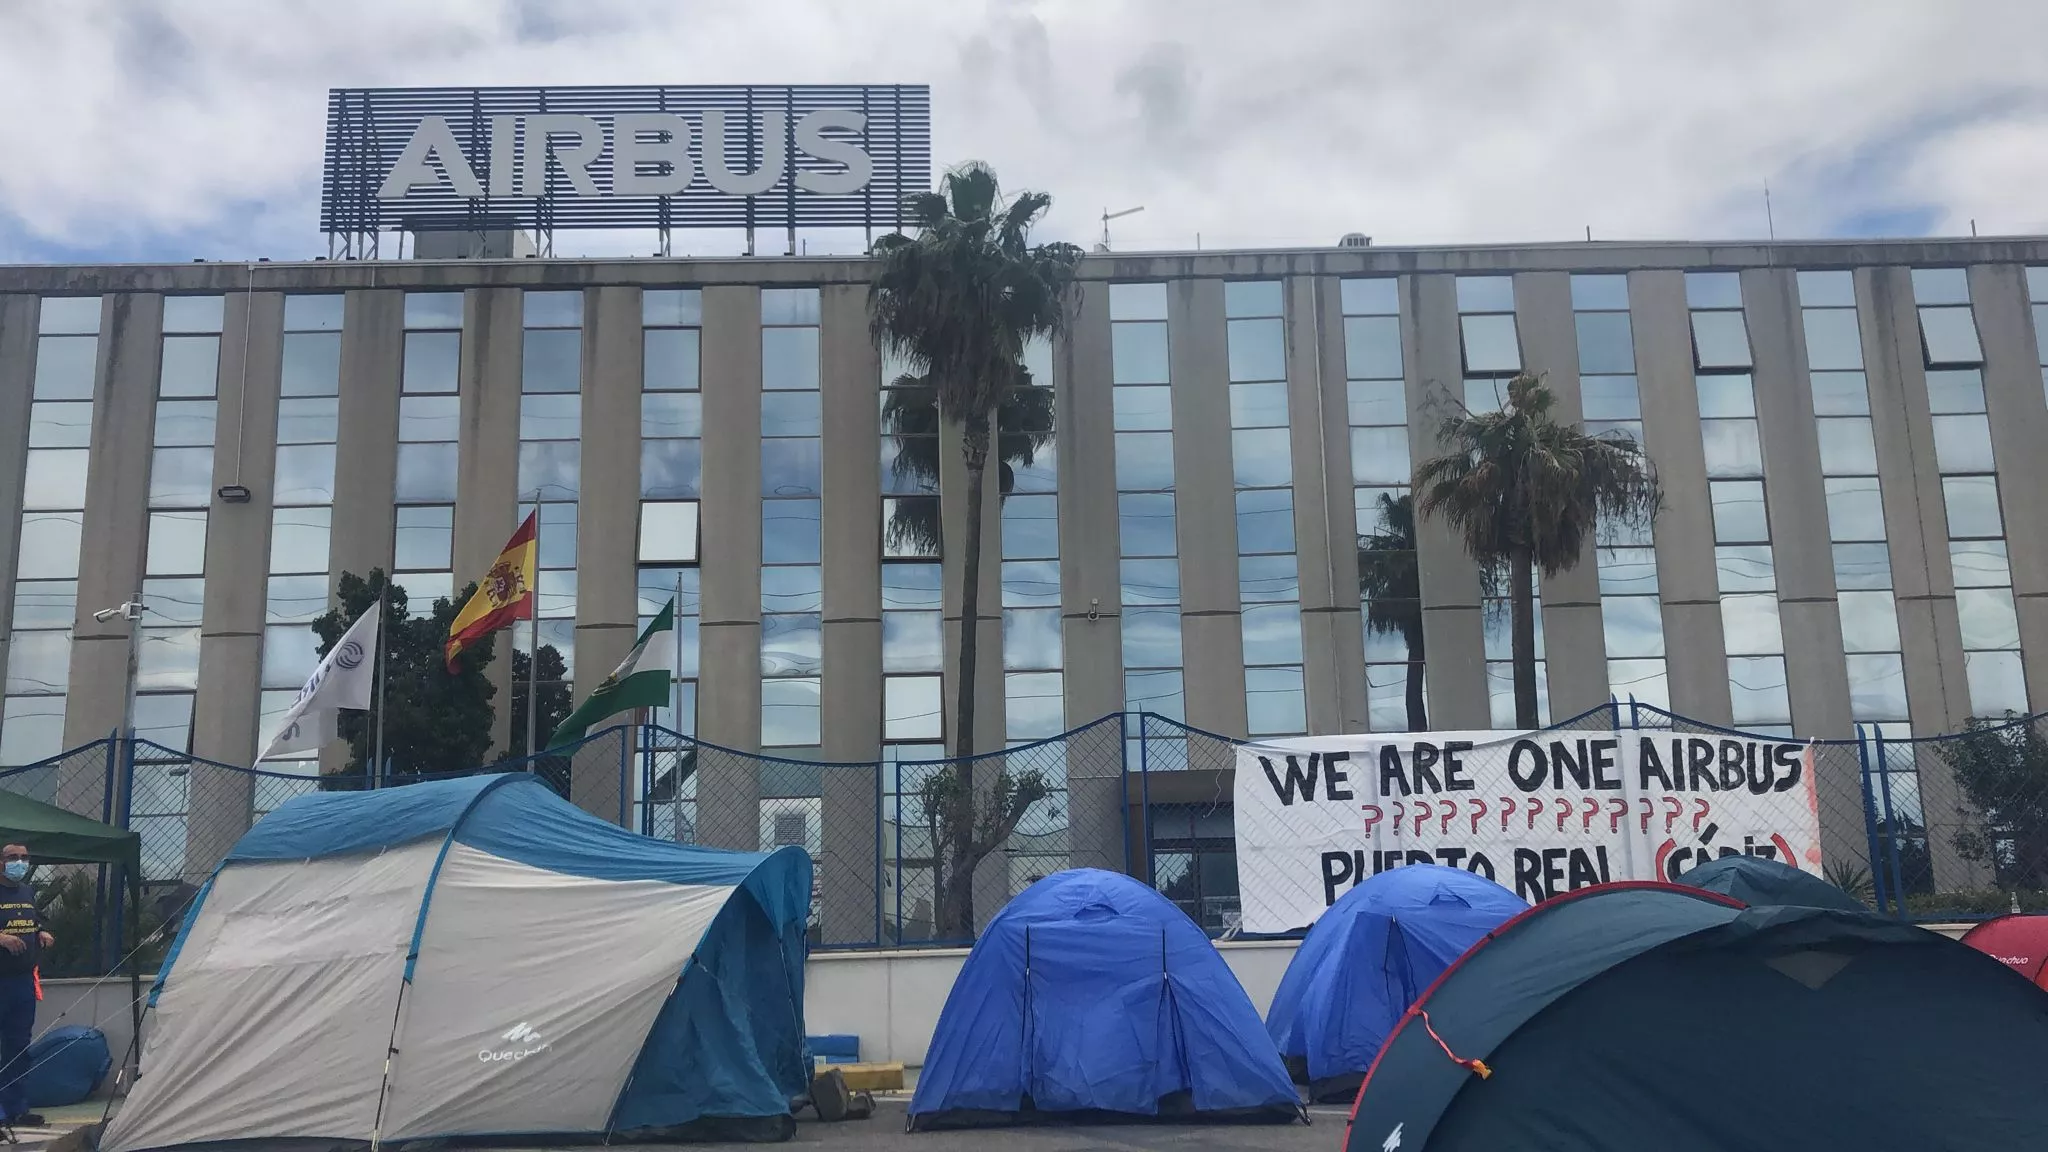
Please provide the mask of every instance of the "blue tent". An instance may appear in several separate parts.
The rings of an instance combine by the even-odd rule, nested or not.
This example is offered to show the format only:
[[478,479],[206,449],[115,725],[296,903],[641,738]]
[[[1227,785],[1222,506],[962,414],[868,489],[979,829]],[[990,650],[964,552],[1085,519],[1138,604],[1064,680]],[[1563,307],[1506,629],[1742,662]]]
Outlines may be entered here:
[[740,1134],[755,1138],[792,1136],[791,1100],[806,1091],[802,998],[812,863],[800,848],[757,854],[700,849],[638,836],[580,811],[530,775],[491,775],[364,792],[319,792],[289,800],[247,832],[201,891],[162,970],[140,1080],[105,1137],[108,1152],[246,1141],[324,1140],[336,1144],[451,1137]]
[[1290,963],[1268,1015],[1267,1026],[1280,1051],[1318,1100],[1350,1099],[1384,1039],[1401,1016],[1450,963],[1493,929],[1530,905],[1493,881],[1464,870],[1436,865],[1412,865],[1381,872],[1351,889],[1317,919]]
[[909,1112],[912,1129],[1049,1118],[1166,1117],[1197,1119],[1293,1119],[1301,1114],[1299,1099],[1242,986],[1199,927],[1156,890],[1121,874],[1084,868],[1047,876],[1013,899],[988,925],[963,966],[940,1017]]
[[1852,895],[1821,877],[1776,860],[1741,854],[1729,854],[1694,867],[1676,878],[1676,883],[1728,895],[1748,905],[1788,905],[1863,912],[1870,910]]

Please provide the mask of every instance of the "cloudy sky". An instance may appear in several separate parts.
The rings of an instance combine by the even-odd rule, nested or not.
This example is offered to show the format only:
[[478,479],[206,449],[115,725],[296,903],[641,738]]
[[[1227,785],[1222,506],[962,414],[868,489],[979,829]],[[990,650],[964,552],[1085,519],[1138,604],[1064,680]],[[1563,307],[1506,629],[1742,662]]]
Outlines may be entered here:
[[[1640,238],[1762,237],[1768,183],[1778,236],[1904,236],[2048,231],[2048,5],[2035,0],[1734,0],[1420,4],[1402,0],[717,0],[312,0],[0,0],[0,261],[300,258],[327,251],[316,216],[326,90],[342,86],[851,82],[930,84],[938,161],[988,160],[1010,186],[1054,193],[1048,235],[1089,241],[1104,209],[1146,208],[1113,226],[1118,249],[1322,245],[1357,230],[1384,244]],[[559,255],[640,250],[645,238],[563,233]],[[677,251],[730,252],[731,236],[679,237]]]

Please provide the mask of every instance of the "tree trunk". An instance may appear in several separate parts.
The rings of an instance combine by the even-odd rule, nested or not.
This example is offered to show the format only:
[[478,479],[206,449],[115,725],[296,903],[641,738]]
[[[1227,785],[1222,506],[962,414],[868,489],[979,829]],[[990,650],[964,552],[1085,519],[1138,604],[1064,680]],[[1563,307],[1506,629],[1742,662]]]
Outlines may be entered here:
[[947,930],[969,938],[974,934],[973,877],[979,861],[974,849],[975,807],[975,711],[979,613],[979,590],[982,555],[984,482],[990,442],[989,414],[971,414],[963,423],[963,454],[966,471],[966,524],[962,562],[961,638],[955,679],[957,732],[953,753],[957,757],[959,797],[954,810],[959,824],[952,840],[953,859],[948,863],[948,885],[953,889]]
[[1527,549],[1517,549],[1511,557],[1509,578],[1511,582],[1511,637],[1516,726],[1522,729],[1532,729],[1540,726],[1536,677],[1534,599],[1532,594],[1533,558]]
[[1403,629],[1408,651],[1406,690],[1406,704],[1409,730],[1419,732],[1428,730],[1425,688],[1425,656],[1423,627],[1419,620]]

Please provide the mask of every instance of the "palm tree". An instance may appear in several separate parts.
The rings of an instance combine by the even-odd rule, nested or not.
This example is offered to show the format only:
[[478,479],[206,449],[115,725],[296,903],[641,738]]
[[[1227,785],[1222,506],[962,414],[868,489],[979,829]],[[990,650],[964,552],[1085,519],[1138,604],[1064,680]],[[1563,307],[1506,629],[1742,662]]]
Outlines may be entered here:
[[1536,569],[1551,577],[1575,566],[1601,518],[1635,526],[1651,522],[1662,502],[1654,469],[1637,443],[1623,432],[1589,436],[1577,425],[1559,424],[1552,415],[1555,398],[1538,375],[1522,373],[1508,382],[1506,404],[1499,412],[1473,413],[1461,404],[1440,424],[1439,437],[1451,451],[1423,463],[1416,471],[1417,509],[1423,517],[1443,516],[1481,567],[1505,566],[1509,585],[1516,724],[1523,729],[1538,726],[1532,584]]
[[1070,244],[1030,245],[1029,231],[1051,203],[1048,195],[1027,191],[1005,202],[995,173],[982,163],[968,163],[946,173],[942,191],[920,193],[905,201],[918,235],[891,234],[876,241],[872,254],[870,328],[877,343],[924,376],[936,398],[938,417],[959,431],[966,474],[961,644],[954,684],[957,767],[927,789],[927,799],[938,800],[945,850],[938,887],[940,925],[954,934],[973,931],[972,878],[979,861],[1000,846],[1044,787],[1043,780],[1001,779],[991,792],[992,810],[977,818],[974,778],[975,694],[984,485],[995,417],[1008,393],[1029,380],[1022,359],[1027,342],[1059,332],[1066,320],[1066,292],[1082,253]]
[[1423,674],[1425,656],[1413,496],[1382,493],[1377,497],[1378,530],[1358,537],[1360,597],[1366,602],[1366,627],[1375,634],[1402,636],[1407,652],[1406,705],[1409,730],[1420,732],[1428,729]]
[[[891,475],[932,493],[939,490],[941,464],[938,451],[939,412],[937,398],[926,377],[904,374],[894,381],[884,400],[881,416],[883,432],[895,440],[896,452],[891,463]],[[996,418],[995,456],[997,460],[1000,497],[1007,497],[1014,489],[1017,469],[1029,467],[1053,439],[1054,401],[1052,389],[1035,385],[1028,370],[1020,368],[1020,384],[1005,391]],[[886,529],[888,543],[926,554],[935,553],[940,543],[940,522],[935,500],[898,500]]]

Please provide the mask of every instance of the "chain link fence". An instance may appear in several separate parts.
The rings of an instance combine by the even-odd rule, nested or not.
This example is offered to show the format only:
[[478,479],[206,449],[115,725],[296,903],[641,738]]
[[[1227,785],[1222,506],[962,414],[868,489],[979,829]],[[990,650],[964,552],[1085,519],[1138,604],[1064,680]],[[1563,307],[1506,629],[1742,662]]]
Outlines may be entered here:
[[[656,839],[736,850],[802,846],[816,862],[810,929],[814,948],[880,948],[964,945],[1010,897],[1046,874],[1082,865],[1128,871],[1155,886],[1215,936],[1242,932],[1242,881],[1241,868],[1234,790],[1239,741],[1154,713],[1128,713],[975,758],[821,762],[729,749],[651,724],[605,728],[572,747],[433,776],[376,776],[356,766],[322,774],[230,766],[141,740],[104,739],[35,764],[0,770],[0,786],[139,833],[143,860],[142,934],[176,923],[209,875],[254,821],[292,797],[319,790],[361,790],[485,772],[528,771],[586,810]],[[1703,723],[1644,703],[1609,703],[1529,735],[1442,749],[1400,762],[1410,792],[1360,811],[1379,830],[1375,848],[1292,880],[1317,901],[1387,867],[1428,860],[1477,870],[1529,895],[1627,875],[1667,875],[1731,851],[1774,856],[1795,849],[1747,831],[1712,784],[1776,782],[1809,771],[1821,869],[1829,880],[1885,913],[1922,919],[1984,917],[2013,910],[2048,911],[2048,714],[1985,722],[1948,736],[1895,740],[1868,726],[1851,740],[1793,742]],[[62,929],[46,975],[98,974],[116,965],[124,894],[102,866],[64,866],[38,874],[46,912]],[[1472,779],[1543,767],[1554,786],[1545,797],[1443,791],[1447,755]],[[1618,768],[1624,744],[1634,772],[1653,754],[1675,787],[1628,801],[1595,785]],[[1307,768],[1274,764],[1276,786]],[[1354,780],[1383,767],[1353,762],[1344,767]]]

